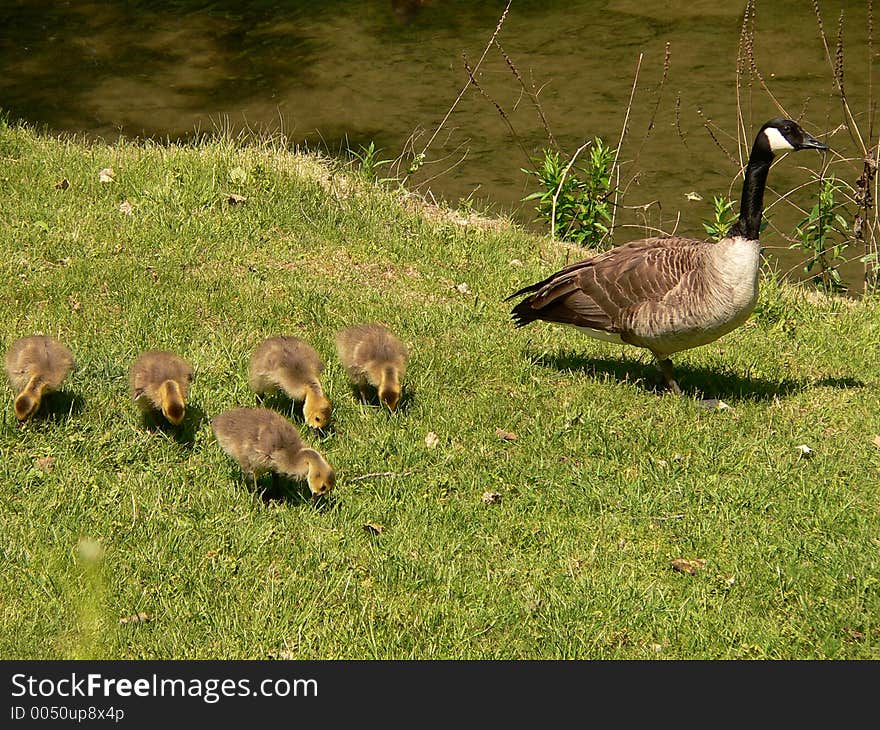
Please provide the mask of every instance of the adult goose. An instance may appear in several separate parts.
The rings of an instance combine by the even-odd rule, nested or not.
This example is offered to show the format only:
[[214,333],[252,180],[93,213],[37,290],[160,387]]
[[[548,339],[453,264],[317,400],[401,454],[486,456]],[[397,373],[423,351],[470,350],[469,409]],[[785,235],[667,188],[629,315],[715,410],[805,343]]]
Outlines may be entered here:
[[775,118],[766,122],[757,133],[745,171],[739,215],[722,240],[715,242],[678,237],[653,237],[630,242],[588,259],[571,264],[539,282],[523,288],[505,299],[526,295],[510,312],[518,328],[537,320],[575,326],[593,338],[646,348],[655,356],[668,388],[678,396],[682,392],[673,375],[672,354],[712,342],[747,321],[757,301],[760,252],[759,235],[763,209],[763,197],[768,173],[776,153],[806,149],[827,150],[827,146],[813,137],[791,119]]

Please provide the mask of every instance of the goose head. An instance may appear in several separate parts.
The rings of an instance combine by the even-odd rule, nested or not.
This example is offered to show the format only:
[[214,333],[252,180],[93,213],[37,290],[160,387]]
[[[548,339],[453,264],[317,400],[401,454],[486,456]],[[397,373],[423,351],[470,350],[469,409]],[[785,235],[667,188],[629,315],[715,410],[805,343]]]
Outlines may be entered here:
[[766,122],[761,128],[756,138],[756,145],[765,146],[773,154],[781,152],[807,149],[828,150],[828,146],[812,136],[793,120],[784,118],[775,118]]
[[24,421],[34,415],[39,408],[42,399],[43,389],[39,387],[35,388],[27,389],[19,394],[14,403],[14,409],[15,415],[18,421]]
[[396,412],[401,396],[401,386],[396,382],[390,382],[382,385],[378,391],[379,401],[383,404],[392,412]]
[[162,413],[171,424],[177,426],[183,421],[185,414],[185,403],[179,384],[173,380],[168,380],[161,386],[161,403],[160,408]]
[[307,398],[303,406],[303,415],[306,422],[313,430],[322,431],[329,424],[332,408],[329,399],[322,395],[314,398]]
[[335,487],[335,472],[333,468],[325,462],[315,459],[310,465],[307,478],[308,487],[314,498],[328,494]]

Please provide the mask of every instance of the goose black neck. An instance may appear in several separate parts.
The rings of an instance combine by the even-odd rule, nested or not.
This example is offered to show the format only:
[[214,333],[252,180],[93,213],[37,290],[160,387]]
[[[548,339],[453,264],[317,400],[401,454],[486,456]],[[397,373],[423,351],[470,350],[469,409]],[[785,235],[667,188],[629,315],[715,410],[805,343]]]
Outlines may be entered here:
[[768,173],[773,159],[773,154],[766,145],[762,145],[759,137],[753,148],[745,170],[739,217],[728,232],[728,237],[741,236],[748,240],[758,240],[762,218],[763,208],[763,200]]

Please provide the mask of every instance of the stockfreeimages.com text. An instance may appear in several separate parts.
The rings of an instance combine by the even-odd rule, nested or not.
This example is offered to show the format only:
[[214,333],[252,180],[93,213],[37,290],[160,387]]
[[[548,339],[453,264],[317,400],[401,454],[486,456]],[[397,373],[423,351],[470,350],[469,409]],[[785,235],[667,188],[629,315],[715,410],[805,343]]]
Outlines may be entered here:
[[52,698],[57,697],[121,698],[132,697],[189,697],[200,698],[207,703],[214,703],[225,697],[316,697],[318,690],[317,679],[304,679],[268,678],[252,682],[250,678],[230,679],[203,679],[193,678],[185,679],[160,677],[155,674],[147,677],[129,678],[105,677],[98,673],[89,673],[81,676],[74,672],[70,676],[57,679],[41,678],[21,673],[12,675],[12,697]]

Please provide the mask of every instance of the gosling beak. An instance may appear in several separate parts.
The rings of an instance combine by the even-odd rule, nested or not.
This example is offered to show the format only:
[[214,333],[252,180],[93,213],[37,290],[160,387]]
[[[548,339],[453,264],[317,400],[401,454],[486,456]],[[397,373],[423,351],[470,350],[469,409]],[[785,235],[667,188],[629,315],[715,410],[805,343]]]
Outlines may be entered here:
[[803,134],[803,140],[797,145],[797,149],[814,149],[826,151],[830,149],[828,146],[812,136],[805,132]]

